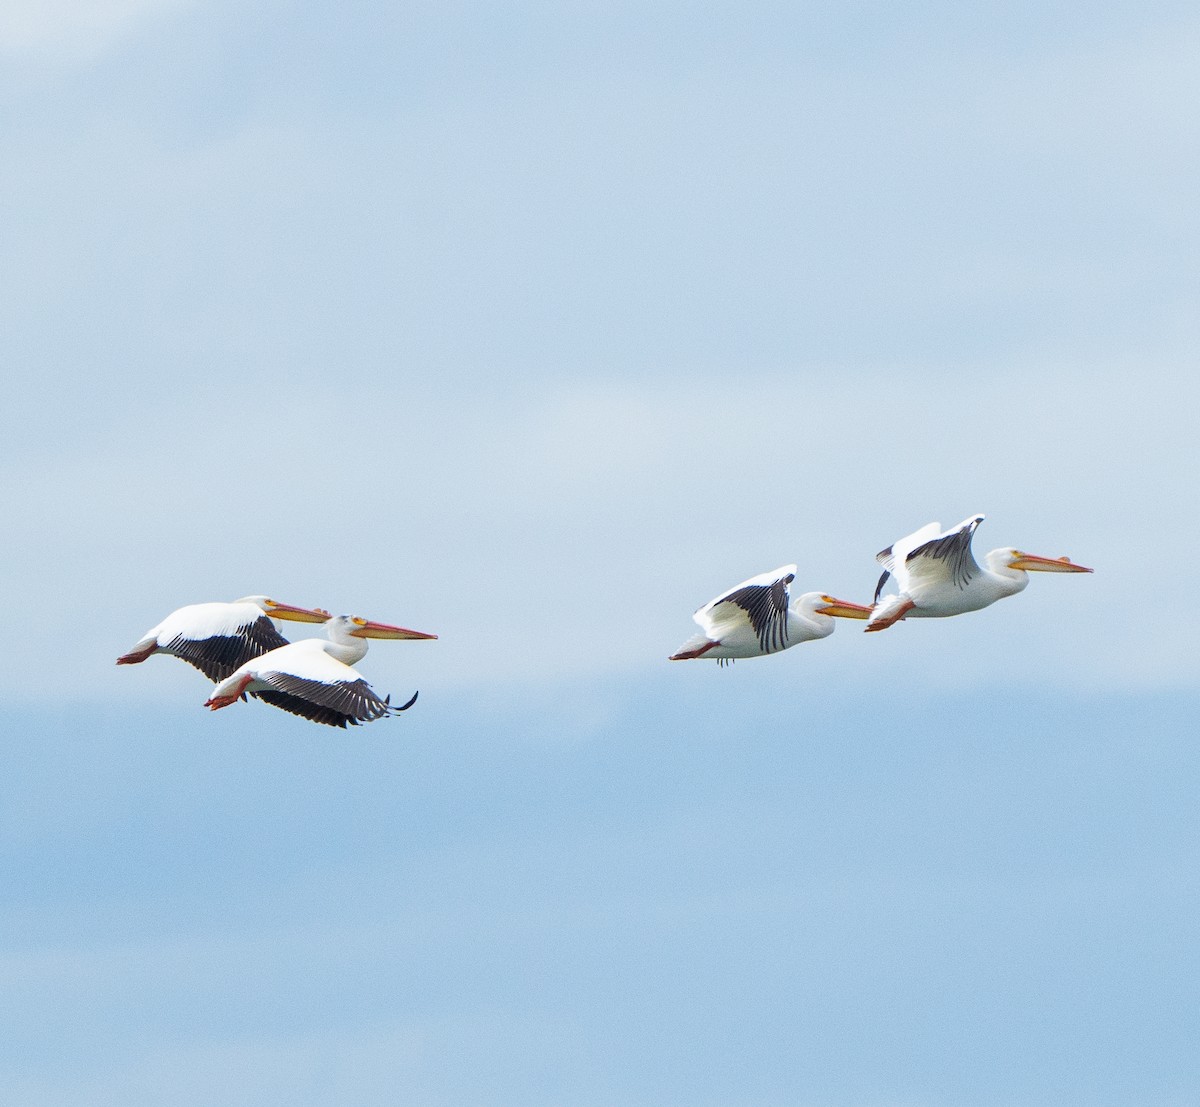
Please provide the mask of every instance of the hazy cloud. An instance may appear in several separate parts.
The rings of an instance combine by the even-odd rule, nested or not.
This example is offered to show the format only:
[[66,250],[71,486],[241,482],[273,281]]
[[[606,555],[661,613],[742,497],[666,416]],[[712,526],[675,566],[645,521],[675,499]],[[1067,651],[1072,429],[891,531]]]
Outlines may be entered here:
[[190,6],[193,0],[43,0],[13,0],[0,8],[0,55],[11,59],[43,63],[74,64],[91,61],[159,19]]

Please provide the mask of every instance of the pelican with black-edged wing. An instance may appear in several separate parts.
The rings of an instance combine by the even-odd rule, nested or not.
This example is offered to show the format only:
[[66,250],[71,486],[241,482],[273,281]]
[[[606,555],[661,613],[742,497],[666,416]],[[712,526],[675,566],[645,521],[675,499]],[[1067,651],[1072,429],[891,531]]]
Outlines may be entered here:
[[[1055,559],[1029,554],[1009,546],[990,551],[983,559],[983,567],[977,563],[971,549],[972,536],[986,516],[978,514],[943,532],[938,522],[931,523],[880,552],[875,559],[885,568],[876,588],[873,610],[865,631],[880,631],[908,617],[946,617],[978,610],[1028,587],[1028,572],[1091,573],[1092,569],[1073,563],[1066,556]],[[895,578],[898,592],[879,599],[889,575]]]
[[248,660],[288,644],[272,620],[326,623],[330,613],[320,609],[307,609],[281,603],[265,596],[249,596],[229,603],[216,602],[188,605],[176,610],[151,629],[126,653],[117,659],[117,665],[138,664],[157,652],[176,656],[197,668],[213,682],[224,680]]
[[289,644],[250,660],[216,685],[204,706],[216,711],[250,695],[281,709],[319,723],[344,728],[406,711],[416,701],[416,694],[401,706],[390,705],[390,697],[381,698],[354,667],[368,651],[367,639],[437,639],[435,635],[345,615],[327,617],[327,639],[307,639]]
[[805,642],[827,637],[835,628],[835,617],[867,620],[871,612],[869,607],[836,599],[821,592],[807,592],[791,601],[789,589],[795,578],[796,565],[787,566],[755,576],[724,593],[699,609],[693,617],[702,632],[683,644],[670,660],[706,658],[721,662],[768,655]]

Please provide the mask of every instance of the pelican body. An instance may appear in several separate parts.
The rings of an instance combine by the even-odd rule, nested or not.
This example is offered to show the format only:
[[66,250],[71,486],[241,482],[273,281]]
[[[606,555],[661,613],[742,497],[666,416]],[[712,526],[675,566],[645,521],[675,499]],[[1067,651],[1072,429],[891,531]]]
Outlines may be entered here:
[[402,706],[392,706],[389,699],[378,696],[354,667],[368,653],[367,639],[434,639],[438,636],[347,615],[327,617],[327,639],[307,639],[282,646],[247,661],[215,686],[205,705],[214,711],[252,695],[274,706],[322,724],[345,728],[406,710],[416,701],[416,694]]
[[[875,591],[875,602],[866,630],[870,632],[880,631],[907,617],[945,618],[981,609],[1003,598],[1017,594],[1029,585],[1029,572],[1090,573],[1094,570],[1074,563],[1067,557],[1052,559],[1005,547],[989,551],[980,567],[971,550],[972,536],[985,517],[980,513],[943,532],[938,522],[931,523],[880,552],[876,560],[885,567]],[[880,600],[881,591],[889,576],[894,576],[899,591]]]
[[692,616],[703,632],[688,640],[670,660],[705,658],[726,662],[741,658],[759,657],[778,652],[798,644],[827,637],[835,628],[835,617],[867,619],[872,611],[869,607],[840,600],[819,592],[806,592],[791,602],[789,588],[795,578],[796,565],[787,565],[773,571],[757,575],[729,590],[702,607]]
[[326,623],[330,614],[320,609],[306,609],[280,603],[265,596],[250,596],[228,603],[200,603],[179,608],[145,633],[132,649],[117,659],[117,665],[138,664],[157,653],[176,656],[197,668],[213,681],[222,681],[246,661],[288,644],[272,621],[277,619],[315,623]]

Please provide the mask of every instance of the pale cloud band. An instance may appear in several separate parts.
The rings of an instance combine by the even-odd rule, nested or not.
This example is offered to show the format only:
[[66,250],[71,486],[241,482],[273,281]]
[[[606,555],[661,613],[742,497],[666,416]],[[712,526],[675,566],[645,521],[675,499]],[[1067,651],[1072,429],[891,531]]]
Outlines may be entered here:
[[39,63],[72,64],[92,61],[154,22],[190,6],[193,0],[13,0],[0,6],[0,57]]

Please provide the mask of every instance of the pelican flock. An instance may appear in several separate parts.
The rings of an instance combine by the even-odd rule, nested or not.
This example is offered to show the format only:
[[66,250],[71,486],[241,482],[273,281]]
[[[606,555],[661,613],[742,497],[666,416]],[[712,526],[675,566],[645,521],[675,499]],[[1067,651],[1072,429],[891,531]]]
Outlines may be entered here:
[[[908,617],[946,617],[980,609],[1027,588],[1029,572],[1090,573],[1094,570],[1074,563],[1067,557],[1053,559],[1005,547],[988,552],[981,567],[971,552],[971,537],[985,517],[977,513],[943,533],[939,523],[930,523],[875,555],[884,568],[870,606],[835,599],[825,593],[809,592],[789,602],[789,587],[795,579],[796,565],[789,565],[751,578],[701,607],[693,616],[702,631],[683,644],[669,660],[714,659],[722,663],[733,659],[766,656],[802,642],[826,637],[834,631],[834,617],[867,620],[866,632],[879,632]],[[880,599],[888,578],[894,578],[898,591]]]
[[[252,596],[228,603],[202,603],[179,608],[145,633],[129,651],[117,658],[117,665],[139,664],[157,652],[179,657],[199,669],[216,684],[205,706],[215,710],[252,696],[280,709],[326,725],[341,727],[372,721],[407,710],[417,699],[416,693],[400,707],[390,704],[390,697],[380,698],[354,667],[367,653],[367,639],[436,640],[436,635],[348,615],[334,616],[322,608],[303,608],[280,603],[265,596]],[[328,639],[307,639],[290,644],[273,624],[274,619],[325,624]]]
[[[810,591],[791,598],[798,566],[791,564],[749,578],[700,607],[692,617],[701,629],[669,657],[673,661],[703,659],[725,664],[736,659],[768,656],[832,634],[838,618],[866,621],[866,632],[880,632],[907,618],[942,618],[979,610],[1027,588],[1030,572],[1093,573],[1066,557],[1048,558],[1005,546],[991,551],[977,563],[970,544],[985,516],[976,513],[944,532],[935,521],[900,539],[875,556],[883,568],[871,605],[838,599],[826,592]],[[251,697],[312,722],[343,728],[399,714],[414,705],[416,693],[399,706],[377,693],[355,667],[367,653],[367,639],[434,640],[437,635],[348,615],[333,616],[323,608],[301,608],[255,594],[232,602],[195,604],[179,608],[149,630],[116,663],[137,665],[157,653],[176,656],[203,672],[215,684],[204,705],[214,711]],[[275,620],[325,625],[326,637],[288,642],[278,630]],[[893,579],[897,590],[885,596],[882,589]]]
[[327,619],[327,640],[308,639],[285,645],[247,661],[215,687],[205,706],[213,710],[229,706],[249,693],[274,706],[316,722],[339,727],[368,722],[407,710],[417,699],[416,693],[402,706],[391,706],[390,697],[380,698],[353,666],[367,654],[368,644],[364,639],[436,639],[436,635],[371,621],[356,616],[340,615]]

